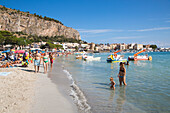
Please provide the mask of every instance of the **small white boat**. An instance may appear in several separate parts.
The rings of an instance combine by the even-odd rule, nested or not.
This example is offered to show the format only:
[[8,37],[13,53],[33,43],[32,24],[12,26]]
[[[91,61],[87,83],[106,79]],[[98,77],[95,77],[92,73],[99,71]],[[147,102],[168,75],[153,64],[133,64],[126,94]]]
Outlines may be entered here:
[[87,56],[83,56],[83,59],[89,61],[98,61],[102,58],[100,57]]

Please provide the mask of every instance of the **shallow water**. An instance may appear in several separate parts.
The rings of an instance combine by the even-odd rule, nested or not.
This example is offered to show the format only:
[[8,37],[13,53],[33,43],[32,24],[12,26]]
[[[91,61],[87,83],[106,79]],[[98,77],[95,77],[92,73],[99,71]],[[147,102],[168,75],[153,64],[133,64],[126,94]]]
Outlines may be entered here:
[[[119,68],[119,63],[107,63],[106,60],[107,56],[111,53],[92,54],[96,57],[100,56],[102,61],[91,61],[75,60],[75,56],[63,57],[58,59],[70,73],[73,77],[77,84],[83,92],[87,99],[90,106],[91,106],[94,113],[113,113],[119,112],[117,113],[121,113],[152,112],[156,113],[163,112],[170,112],[170,86],[169,88],[170,82],[170,64],[169,66],[170,58],[170,52],[161,52],[157,53],[147,53],[152,56],[153,60],[151,61],[139,61],[135,62],[130,60],[130,66],[125,66],[127,71],[127,75],[126,79],[127,83],[127,86],[119,86],[119,82],[117,76]],[[116,87],[115,91],[109,89],[109,83],[110,83],[109,79],[112,75],[116,83]],[[133,53],[123,53],[126,58]]]

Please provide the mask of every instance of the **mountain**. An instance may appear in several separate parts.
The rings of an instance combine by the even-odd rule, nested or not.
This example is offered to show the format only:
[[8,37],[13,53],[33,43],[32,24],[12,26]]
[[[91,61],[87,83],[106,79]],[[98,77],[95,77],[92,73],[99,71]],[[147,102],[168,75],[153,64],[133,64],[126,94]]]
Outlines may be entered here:
[[5,7],[0,5],[0,30],[4,30],[12,32],[21,32],[25,33],[29,35],[46,36],[52,37],[53,36],[63,36],[66,38],[71,38],[79,40],[81,40],[81,39],[80,35],[78,31],[70,27],[68,27],[64,26],[61,22],[52,18],[46,17],[47,16],[43,17],[38,15],[34,13],[35,14],[31,14],[28,12],[21,12],[23,11],[7,8]]

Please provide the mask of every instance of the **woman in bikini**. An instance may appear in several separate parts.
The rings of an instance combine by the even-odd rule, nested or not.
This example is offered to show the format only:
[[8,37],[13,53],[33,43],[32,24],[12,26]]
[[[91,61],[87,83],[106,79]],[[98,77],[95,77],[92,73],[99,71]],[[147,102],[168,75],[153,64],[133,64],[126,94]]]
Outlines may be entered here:
[[128,85],[126,83],[126,68],[125,68],[123,63],[121,61],[120,63],[120,68],[118,76],[119,77],[119,81],[120,85],[122,85],[122,81],[124,85]]
[[48,59],[47,53],[44,53],[43,60],[44,69],[44,73],[47,73],[48,65],[49,61],[49,57]]
[[52,53],[49,53],[49,55],[51,66],[51,70],[53,66],[53,57]]

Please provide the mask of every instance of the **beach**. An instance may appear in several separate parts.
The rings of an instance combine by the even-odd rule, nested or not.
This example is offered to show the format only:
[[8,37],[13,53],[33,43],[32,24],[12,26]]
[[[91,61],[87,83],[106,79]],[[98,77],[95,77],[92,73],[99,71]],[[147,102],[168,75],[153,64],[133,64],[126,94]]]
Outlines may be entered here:
[[[1,91],[0,100],[0,113],[52,113],[56,112],[71,113],[76,113],[77,109],[69,95],[69,86],[64,86],[68,88],[67,89],[68,94],[63,95],[63,94],[60,90],[66,90],[61,88],[64,88],[63,85],[68,85],[61,81],[62,84],[59,85],[52,82],[50,77],[49,79],[48,74],[44,74],[43,66],[41,64],[40,68],[40,72],[38,73],[34,73],[34,69],[33,64],[31,64],[26,68],[22,67],[4,68],[0,68],[0,72],[11,72],[6,76],[0,76],[0,93]],[[64,76],[63,80],[67,81],[68,79]]]

